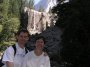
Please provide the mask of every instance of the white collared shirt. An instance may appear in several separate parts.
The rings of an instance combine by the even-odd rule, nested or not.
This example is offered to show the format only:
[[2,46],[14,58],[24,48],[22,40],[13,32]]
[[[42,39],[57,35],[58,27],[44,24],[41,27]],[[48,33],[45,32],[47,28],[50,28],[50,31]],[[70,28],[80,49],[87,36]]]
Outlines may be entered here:
[[50,67],[50,62],[49,57],[44,55],[44,51],[40,56],[36,56],[34,52],[35,51],[30,51],[32,52],[27,53],[24,58],[24,60],[22,66],[23,67]]
[[[16,43],[16,53],[14,57],[14,50],[11,45],[9,48],[8,47],[4,53],[2,61],[5,63],[6,61],[13,62],[14,66],[15,67],[21,67],[22,62],[25,55],[25,48],[23,49],[19,47],[18,43]],[[6,67],[6,65],[2,66],[5,67]]]

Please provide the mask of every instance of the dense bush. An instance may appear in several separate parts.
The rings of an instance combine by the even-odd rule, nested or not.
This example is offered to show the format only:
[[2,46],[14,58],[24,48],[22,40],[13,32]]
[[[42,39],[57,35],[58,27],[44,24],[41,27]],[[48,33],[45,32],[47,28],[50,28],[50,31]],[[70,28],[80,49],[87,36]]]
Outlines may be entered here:
[[60,0],[58,0],[58,4],[53,10],[53,12],[57,14],[56,26],[57,26],[61,29],[63,30],[62,39],[60,46],[61,44],[63,47],[60,54],[62,58],[61,62],[62,61],[65,62],[66,66],[67,67],[88,67],[90,66],[89,61],[90,63],[90,56],[89,58],[90,52],[90,31],[89,33],[90,27],[90,1],[88,0],[70,0],[69,2],[61,4]]

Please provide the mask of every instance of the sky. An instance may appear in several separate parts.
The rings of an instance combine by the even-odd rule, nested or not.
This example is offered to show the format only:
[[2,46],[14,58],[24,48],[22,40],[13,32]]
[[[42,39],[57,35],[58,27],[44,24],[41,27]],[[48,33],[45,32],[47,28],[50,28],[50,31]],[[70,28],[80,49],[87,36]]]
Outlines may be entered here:
[[37,10],[38,11],[41,5],[43,7],[45,12],[48,12],[50,7],[52,8],[55,4],[56,0],[34,0],[34,4],[35,10]]
[[[36,4],[41,0],[34,0],[35,3],[33,4]],[[70,1],[68,0],[64,1],[66,2]]]
[[41,0],[34,0],[35,4],[36,4]]

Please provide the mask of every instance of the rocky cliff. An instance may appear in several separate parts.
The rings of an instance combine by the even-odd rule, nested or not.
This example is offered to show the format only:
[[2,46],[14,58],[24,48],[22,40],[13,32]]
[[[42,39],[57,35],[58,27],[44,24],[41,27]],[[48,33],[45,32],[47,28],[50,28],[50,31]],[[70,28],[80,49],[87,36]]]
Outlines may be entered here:
[[48,13],[35,11],[35,10],[27,8],[26,6],[24,10],[26,12],[28,12],[28,20],[27,29],[29,30],[30,34],[40,33],[45,30],[46,30],[47,26],[48,27],[54,26],[54,22],[50,21],[52,20],[52,15]]

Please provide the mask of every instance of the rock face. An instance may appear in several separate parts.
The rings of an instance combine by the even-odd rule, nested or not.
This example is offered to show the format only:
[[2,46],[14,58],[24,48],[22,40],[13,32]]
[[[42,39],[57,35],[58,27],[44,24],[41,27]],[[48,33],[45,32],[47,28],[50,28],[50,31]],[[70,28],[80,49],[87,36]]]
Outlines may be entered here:
[[60,51],[60,46],[59,48],[60,44],[59,46],[61,39],[60,37],[62,33],[59,28],[54,26],[55,27],[51,27],[42,32],[40,35],[44,36],[46,39],[46,43],[45,47],[46,47],[50,55],[50,53],[56,53],[59,51]]
[[26,6],[24,11],[26,12],[27,10],[28,14],[28,24],[27,28],[31,34],[40,33],[46,29],[47,27],[54,26],[54,22],[51,22],[52,17],[49,13],[34,11],[36,10],[28,9]]

